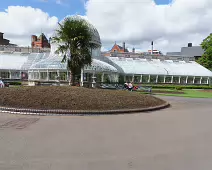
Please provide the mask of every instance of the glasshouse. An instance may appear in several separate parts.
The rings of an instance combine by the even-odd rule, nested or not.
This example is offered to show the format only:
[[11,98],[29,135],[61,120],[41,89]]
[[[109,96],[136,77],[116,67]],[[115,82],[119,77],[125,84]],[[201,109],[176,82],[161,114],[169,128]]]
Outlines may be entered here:
[[[135,83],[162,83],[185,84],[211,84],[212,72],[194,61],[165,60],[159,59],[151,59],[143,57],[143,58],[108,57],[102,56],[101,53],[101,48],[92,50],[92,65],[87,65],[81,70],[81,74],[77,77],[82,86],[87,83],[119,82],[120,83],[127,81],[131,81]],[[59,45],[51,43],[51,53],[30,53],[10,52],[0,51],[0,75],[4,80],[19,81],[28,81],[29,85],[34,85],[37,83],[52,83],[60,81],[62,83],[68,83],[70,80],[70,73],[67,69],[67,62],[62,62],[63,54],[54,54],[58,46]],[[93,36],[92,41],[101,46],[101,40],[98,32],[90,23],[89,25]]]

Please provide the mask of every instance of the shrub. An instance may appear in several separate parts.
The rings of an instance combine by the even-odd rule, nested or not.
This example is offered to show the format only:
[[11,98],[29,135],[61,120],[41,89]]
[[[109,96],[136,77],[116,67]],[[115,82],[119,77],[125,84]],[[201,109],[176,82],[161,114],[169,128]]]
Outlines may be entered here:
[[178,86],[174,88],[177,90],[182,90],[184,88],[180,86]]
[[4,82],[7,83],[10,85],[18,85],[16,86],[23,84],[20,82]]

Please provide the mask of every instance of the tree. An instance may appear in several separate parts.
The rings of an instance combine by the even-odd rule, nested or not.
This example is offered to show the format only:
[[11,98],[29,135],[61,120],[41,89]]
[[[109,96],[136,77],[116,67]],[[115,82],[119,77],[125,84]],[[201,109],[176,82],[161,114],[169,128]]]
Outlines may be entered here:
[[206,38],[205,38],[201,44],[203,51],[204,49],[204,53],[197,61],[197,62],[208,69],[212,69],[212,33]]
[[77,16],[73,16],[75,17],[69,17],[64,19],[63,23],[58,23],[59,27],[56,31],[56,35],[52,38],[53,43],[57,43],[59,45],[55,53],[59,54],[59,53],[63,54],[63,58],[61,62],[67,62],[67,68],[71,73],[71,84],[75,86],[75,76],[80,73],[81,69],[86,65],[90,65],[92,62],[92,49],[96,49],[100,46],[92,41],[92,37],[93,35],[90,27],[87,21]]

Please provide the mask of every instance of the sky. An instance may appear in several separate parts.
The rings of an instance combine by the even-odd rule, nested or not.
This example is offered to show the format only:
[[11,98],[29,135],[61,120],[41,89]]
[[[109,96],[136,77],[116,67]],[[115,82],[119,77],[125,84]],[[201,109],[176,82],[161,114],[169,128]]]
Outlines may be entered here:
[[205,37],[209,35],[212,31],[211,23],[212,17],[212,0],[127,0],[6,0],[1,2],[0,11],[0,31],[5,33],[4,37],[10,39],[12,43],[22,46],[30,46],[32,33],[38,35],[42,32],[48,36],[46,37],[51,37],[59,21],[69,15],[81,15],[86,17],[98,30],[102,41],[102,50],[110,50],[114,43],[116,42],[121,45],[123,41],[130,50],[135,47],[137,51],[146,51],[151,48],[151,41],[154,41],[154,48],[163,52],[180,51],[181,47],[186,46],[190,41],[194,45],[199,45]]

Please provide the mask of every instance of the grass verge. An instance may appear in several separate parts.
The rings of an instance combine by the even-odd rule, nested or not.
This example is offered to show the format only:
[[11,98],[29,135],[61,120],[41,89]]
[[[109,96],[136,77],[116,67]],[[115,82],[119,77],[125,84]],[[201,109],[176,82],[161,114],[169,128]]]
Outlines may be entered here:
[[155,93],[159,95],[170,96],[177,96],[182,97],[197,98],[212,98],[212,91],[210,92],[211,91],[197,90],[190,90],[186,89],[188,90],[181,90],[185,93],[184,94],[180,94],[166,93]]

